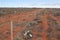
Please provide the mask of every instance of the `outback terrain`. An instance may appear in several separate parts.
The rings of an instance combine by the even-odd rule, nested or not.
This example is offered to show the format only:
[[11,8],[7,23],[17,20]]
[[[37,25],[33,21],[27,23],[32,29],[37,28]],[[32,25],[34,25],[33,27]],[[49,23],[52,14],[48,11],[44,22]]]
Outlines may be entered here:
[[60,40],[60,9],[56,8],[49,8],[51,9],[47,8],[0,8],[0,40]]

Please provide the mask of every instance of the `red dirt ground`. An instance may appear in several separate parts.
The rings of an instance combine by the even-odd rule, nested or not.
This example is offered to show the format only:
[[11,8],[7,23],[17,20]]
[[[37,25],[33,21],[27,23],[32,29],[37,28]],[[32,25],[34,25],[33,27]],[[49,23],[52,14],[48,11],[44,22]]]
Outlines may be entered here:
[[[3,9],[5,8],[1,8],[0,10],[2,10],[2,13],[6,13],[7,14],[2,14],[0,17],[0,40],[60,40],[60,9],[47,9],[33,8],[28,9],[30,8],[10,8],[12,9],[7,8]],[[32,33],[32,38],[25,37],[24,34],[25,30],[26,32],[29,31]],[[12,23],[12,27],[13,31],[12,29],[13,36],[11,33],[11,21]],[[11,35],[13,38],[14,39],[11,39]],[[29,36],[29,35],[28,34],[28,36]]]

